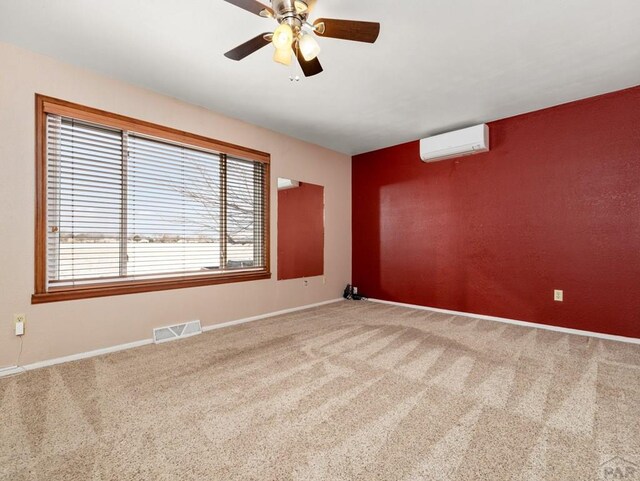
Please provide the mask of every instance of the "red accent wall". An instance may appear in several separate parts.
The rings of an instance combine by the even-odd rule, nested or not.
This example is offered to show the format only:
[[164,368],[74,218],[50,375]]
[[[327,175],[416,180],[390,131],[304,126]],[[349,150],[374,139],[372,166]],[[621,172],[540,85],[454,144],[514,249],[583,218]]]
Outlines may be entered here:
[[[353,283],[368,297],[640,338],[640,86],[630,89],[490,123],[491,152],[429,164],[421,163],[417,141],[353,157]],[[553,289],[564,289],[564,303],[553,302]]]
[[278,276],[279,280],[323,275],[324,257],[324,187],[301,182],[299,187],[285,190],[278,191]]

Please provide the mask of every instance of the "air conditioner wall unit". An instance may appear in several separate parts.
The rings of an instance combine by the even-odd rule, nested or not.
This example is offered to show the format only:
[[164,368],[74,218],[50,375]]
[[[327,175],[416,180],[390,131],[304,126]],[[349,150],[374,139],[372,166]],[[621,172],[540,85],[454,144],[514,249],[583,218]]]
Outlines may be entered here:
[[426,138],[420,140],[420,157],[423,162],[431,162],[474,154],[489,151],[489,129],[487,124],[481,124],[475,126]]

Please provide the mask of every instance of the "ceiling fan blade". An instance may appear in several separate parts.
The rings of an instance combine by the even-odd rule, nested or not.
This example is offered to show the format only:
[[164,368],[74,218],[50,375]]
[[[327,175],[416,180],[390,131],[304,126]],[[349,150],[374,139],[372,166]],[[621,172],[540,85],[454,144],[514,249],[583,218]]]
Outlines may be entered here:
[[305,77],[310,77],[322,73],[323,69],[317,57],[309,61],[305,60],[300,50],[296,48],[296,56]]
[[260,49],[269,44],[270,42],[269,40],[265,39],[265,35],[270,33],[265,33],[259,35],[244,43],[229,51],[224,54],[227,58],[238,61],[246,57]]
[[[273,10],[269,7],[255,0],[225,0],[225,1],[252,13],[257,15],[264,16],[273,16],[274,14]],[[260,12],[267,11],[267,14],[265,14]]]
[[321,36],[361,42],[373,43],[377,40],[380,30],[380,24],[376,22],[369,22],[321,18],[314,21],[315,33]]

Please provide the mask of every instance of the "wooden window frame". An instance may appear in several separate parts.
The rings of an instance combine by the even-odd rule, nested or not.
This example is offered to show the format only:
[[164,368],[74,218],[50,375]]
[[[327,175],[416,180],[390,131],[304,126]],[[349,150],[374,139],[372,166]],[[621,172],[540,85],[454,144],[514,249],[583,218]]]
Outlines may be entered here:
[[[271,279],[270,264],[270,154],[252,149],[136,119],[39,94],[36,94],[36,142],[35,251],[35,289],[31,299],[32,304],[148,292],[259,280]],[[264,268],[258,271],[239,272],[205,275],[188,275],[140,280],[110,282],[72,287],[55,287],[47,289],[46,253],[47,235],[47,191],[46,118],[47,114],[53,114],[155,137],[159,139],[205,149],[247,160],[261,162],[265,165],[264,184]]]

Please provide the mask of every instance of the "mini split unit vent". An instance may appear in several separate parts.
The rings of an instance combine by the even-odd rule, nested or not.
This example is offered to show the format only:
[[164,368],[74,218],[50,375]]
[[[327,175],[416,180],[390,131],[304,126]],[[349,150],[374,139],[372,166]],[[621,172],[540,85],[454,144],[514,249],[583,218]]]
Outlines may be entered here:
[[293,180],[290,179],[278,178],[278,190],[280,191],[299,187],[301,182]]
[[153,331],[153,339],[156,344],[173,340],[188,337],[202,333],[201,325],[199,320],[198,320],[172,326],[156,328]]
[[431,162],[474,154],[489,151],[489,130],[487,124],[483,124],[426,138],[420,141],[420,157],[423,162]]

